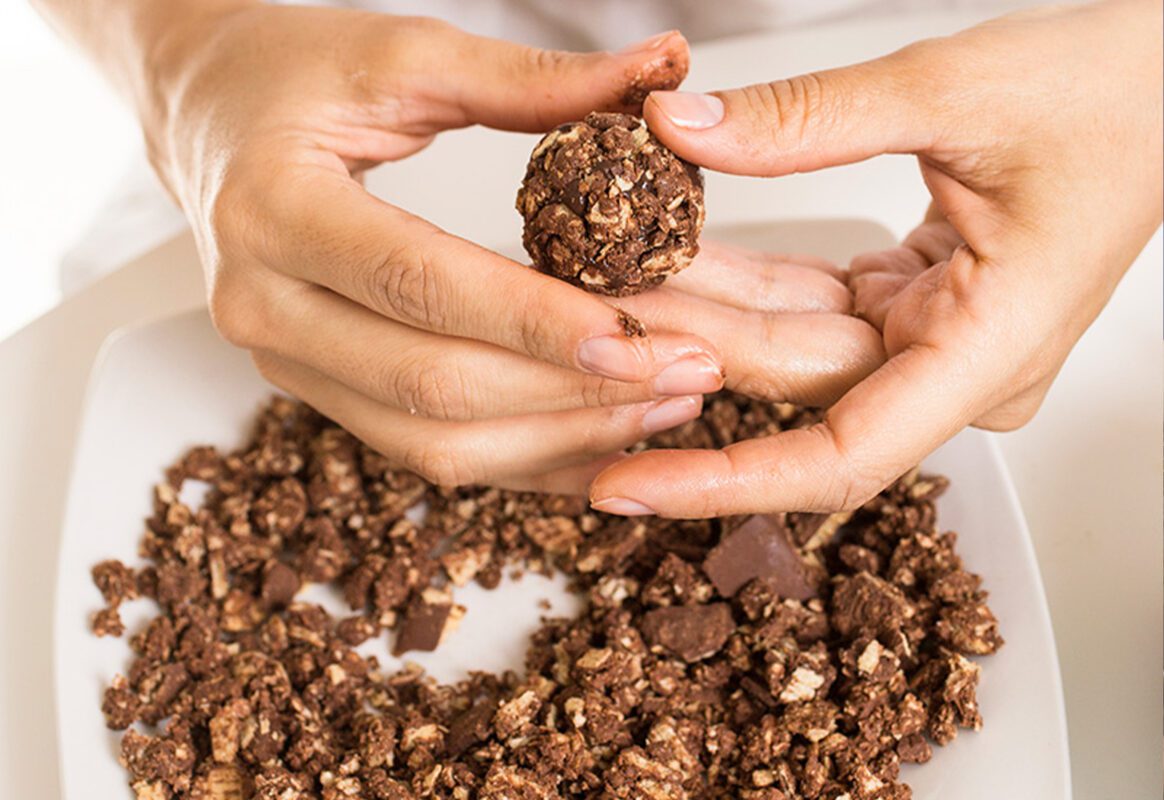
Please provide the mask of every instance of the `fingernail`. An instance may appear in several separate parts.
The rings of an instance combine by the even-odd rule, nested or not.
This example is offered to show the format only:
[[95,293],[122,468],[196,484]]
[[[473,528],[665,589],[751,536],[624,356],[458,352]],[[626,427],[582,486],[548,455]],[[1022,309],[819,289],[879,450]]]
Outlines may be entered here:
[[626,336],[604,336],[588,339],[580,344],[577,353],[577,359],[580,366],[589,371],[619,380],[634,381],[642,379],[644,362],[640,351]]
[[702,406],[702,396],[698,395],[693,397],[678,397],[656,402],[644,415],[642,419],[642,426],[646,434],[651,434],[678,426],[699,416]]
[[688,395],[703,394],[717,391],[723,386],[723,372],[719,365],[706,356],[700,355],[682,359],[666,367],[655,376],[653,386],[656,393],[662,395]]
[[725,111],[723,101],[713,95],[677,91],[654,91],[650,96],[665,116],[675,125],[682,128],[694,130],[703,130],[719,124],[724,118]]
[[591,508],[601,512],[626,516],[640,516],[657,514],[654,510],[643,504],[627,498],[612,497],[591,503]]
[[622,55],[627,55],[639,53],[648,52],[655,49],[664,42],[671,37],[674,31],[668,31],[663,33],[652,36],[644,40],[630,44],[618,51]]

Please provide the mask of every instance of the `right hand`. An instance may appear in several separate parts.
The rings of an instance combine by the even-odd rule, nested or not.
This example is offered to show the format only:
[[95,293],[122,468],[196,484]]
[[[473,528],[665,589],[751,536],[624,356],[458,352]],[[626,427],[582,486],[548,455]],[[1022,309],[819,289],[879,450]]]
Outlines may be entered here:
[[152,161],[191,221],[206,271],[212,318],[225,339],[250,351],[264,376],[344,425],[401,465],[440,485],[485,482],[517,488],[579,491],[619,451],[649,434],[699,416],[702,394],[722,387],[722,366],[714,349],[697,336],[663,332],[636,339],[625,337],[610,304],[456,237],[365,193],[357,176],[373,164],[404,158],[422,149],[442,130],[479,124],[510,130],[540,131],[598,108],[635,111],[648,90],[675,87],[687,71],[688,49],[680,34],[668,34],[623,53],[572,54],[537,50],[469,35],[437,21],[347,11],[231,3],[224,10],[173,26],[155,50],[158,64],[144,117]]

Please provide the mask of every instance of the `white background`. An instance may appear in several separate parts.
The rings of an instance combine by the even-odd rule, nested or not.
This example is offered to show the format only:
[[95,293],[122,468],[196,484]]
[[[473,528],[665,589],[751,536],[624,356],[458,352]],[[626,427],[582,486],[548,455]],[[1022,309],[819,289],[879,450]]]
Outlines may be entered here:
[[88,224],[126,165],[130,153],[139,147],[139,135],[129,113],[88,62],[55,34],[26,0],[1,0],[0,5],[0,123],[0,276],[0,340],[53,305],[58,298],[57,263]]

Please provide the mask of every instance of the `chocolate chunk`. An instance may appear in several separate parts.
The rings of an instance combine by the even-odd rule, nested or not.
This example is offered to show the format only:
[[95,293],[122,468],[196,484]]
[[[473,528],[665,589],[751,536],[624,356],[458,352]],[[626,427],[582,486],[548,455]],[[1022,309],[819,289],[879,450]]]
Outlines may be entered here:
[[729,605],[721,602],[703,606],[668,607],[652,610],[643,617],[642,628],[644,635],[652,645],[665,648],[689,663],[709,658],[720,651],[736,627]]
[[300,587],[300,581],[298,573],[291,567],[277,560],[272,559],[265,564],[262,575],[261,596],[264,607],[271,609],[283,608],[290,605]]
[[450,755],[459,756],[471,747],[487,738],[490,732],[491,723],[498,706],[496,699],[487,699],[480,701],[453,721],[450,725],[445,741],[446,750]]
[[421,599],[412,603],[408,608],[397,632],[393,650],[394,655],[399,656],[406,652],[415,651],[430,652],[436,650],[448,626],[454,608],[451,601],[432,601]]
[[744,585],[757,578],[768,578],[780,596],[801,600],[807,600],[817,595],[816,588],[800,555],[792,543],[787,528],[780,517],[775,515],[754,515],[726,536],[708,555],[703,564],[704,571],[711,579],[721,596],[731,599]]
[[907,618],[913,615],[913,608],[901,590],[889,583],[869,573],[859,573],[851,577],[841,579],[833,593],[830,620],[834,628],[844,636],[850,636],[861,633],[873,636],[899,629]]
[[650,288],[689,265],[698,251],[697,240],[704,221],[703,182],[699,169],[677,157],[652,134],[641,119],[626,114],[592,113],[583,121],[563,125],[548,133],[533,150],[516,205],[524,220],[523,243],[537,269],[596,293],[617,296],[632,295]]

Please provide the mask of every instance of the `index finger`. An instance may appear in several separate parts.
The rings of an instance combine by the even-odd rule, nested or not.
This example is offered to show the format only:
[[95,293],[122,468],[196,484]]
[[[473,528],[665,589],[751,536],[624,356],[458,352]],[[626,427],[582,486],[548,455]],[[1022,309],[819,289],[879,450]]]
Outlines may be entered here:
[[839,401],[818,425],[734,444],[721,450],[659,450],[640,453],[609,467],[596,478],[590,489],[591,505],[599,511],[626,515],[657,514],[664,517],[695,518],[778,511],[833,511],[858,507],[977,417],[975,398],[978,394],[969,364],[927,346],[915,346],[898,354]]
[[[601,299],[444,231],[370,195],[348,177],[336,161],[335,169],[304,167],[284,179],[268,202],[270,235],[261,237],[264,261],[281,272],[327,288],[389,318],[422,330],[488,342],[540,360],[624,381],[642,381],[656,374],[663,365],[649,337],[629,336],[620,314]],[[681,336],[667,346],[666,363],[690,357],[705,360],[712,370],[720,363],[711,344],[693,336]]]

